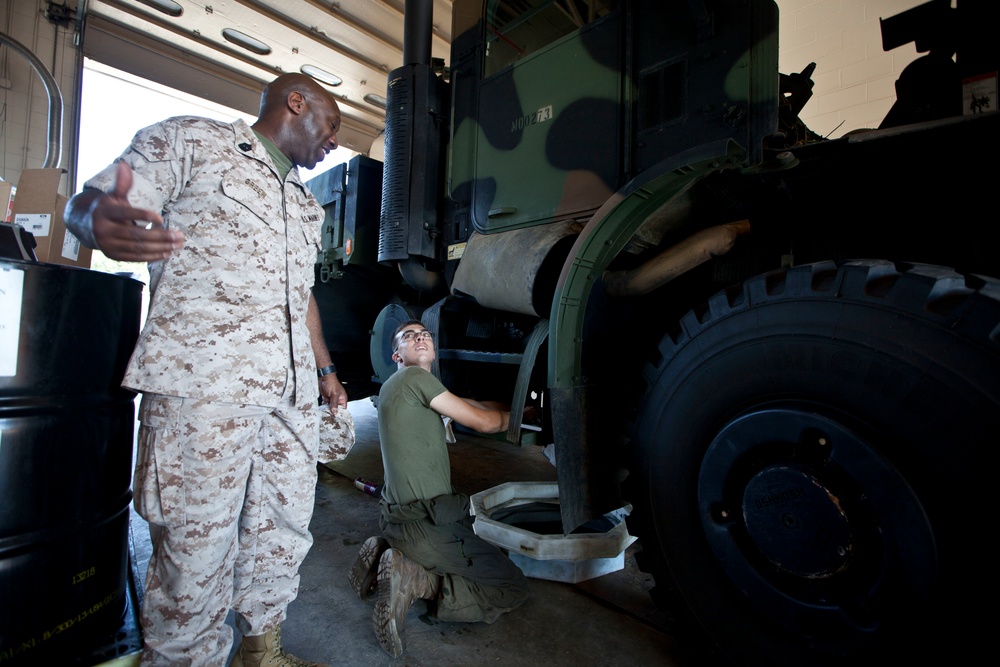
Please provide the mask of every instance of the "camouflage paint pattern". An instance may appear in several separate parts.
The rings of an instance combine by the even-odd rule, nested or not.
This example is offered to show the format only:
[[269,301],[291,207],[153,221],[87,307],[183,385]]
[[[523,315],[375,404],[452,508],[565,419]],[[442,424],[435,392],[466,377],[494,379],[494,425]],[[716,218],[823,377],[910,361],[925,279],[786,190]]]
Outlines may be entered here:
[[450,204],[457,221],[467,214],[476,232],[489,234],[571,218],[585,221],[610,198],[638,176],[686,150],[731,137],[756,157],[760,138],[775,131],[777,96],[777,17],[773,1],[715,0],[707,4],[650,0],[582,2],[595,14],[580,19],[581,29],[564,35],[542,12],[556,12],[548,3],[532,0],[521,3],[474,0],[455,0],[453,11],[452,84],[453,105],[447,179]]
[[[620,184],[622,144],[618,129],[623,88],[616,46],[619,23],[615,17],[586,28],[578,39],[560,40],[474,86],[480,63],[468,62],[470,77],[456,75],[454,122],[448,179],[454,201],[470,204],[472,222],[477,231],[489,233],[552,220],[598,208]],[[488,64],[490,55],[481,56]]]

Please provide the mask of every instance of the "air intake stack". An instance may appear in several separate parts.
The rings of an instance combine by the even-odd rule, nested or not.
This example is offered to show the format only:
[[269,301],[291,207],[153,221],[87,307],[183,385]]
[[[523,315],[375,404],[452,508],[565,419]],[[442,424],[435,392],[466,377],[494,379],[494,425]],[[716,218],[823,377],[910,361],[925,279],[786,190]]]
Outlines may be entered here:
[[407,0],[405,6],[404,33],[404,64],[390,73],[388,78],[382,201],[379,238],[378,261],[384,264],[398,264],[404,277],[416,290],[427,291],[439,288],[439,274],[442,258],[437,242],[441,221],[444,142],[447,135],[448,109],[448,92],[446,83],[435,73],[431,60],[433,0]]

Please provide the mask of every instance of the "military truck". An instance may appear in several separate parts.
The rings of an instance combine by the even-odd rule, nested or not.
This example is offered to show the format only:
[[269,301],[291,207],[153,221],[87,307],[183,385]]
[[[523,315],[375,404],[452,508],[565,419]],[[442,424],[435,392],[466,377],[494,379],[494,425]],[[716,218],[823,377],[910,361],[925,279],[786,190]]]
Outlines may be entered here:
[[914,42],[921,53],[896,82],[897,102],[881,124],[829,140],[808,129],[797,115],[811,95],[813,65],[785,75],[777,67],[777,7],[769,0],[454,0],[450,63],[431,58],[429,3],[407,3],[404,63],[389,74],[384,163],[360,156],[310,182],[327,211],[316,289],[331,350],[353,400],[373,396],[392,371],[391,332],[405,318],[420,317],[437,337],[436,374],[457,394],[538,408],[539,421],[513,420],[504,438],[514,446],[554,445],[563,532],[629,504],[629,531],[640,539],[639,565],[655,578],[654,596],[673,614],[676,637],[704,660],[743,665],[850,665],[944,659],[955,665],[985,649],[986,620],[977,601],[989,573],[988,526],[972,511],[991,507],[989,453],[1000,435],[1000,296],[995,179],[997,49],[989,2],[936,0],[880,21],[886,51]]

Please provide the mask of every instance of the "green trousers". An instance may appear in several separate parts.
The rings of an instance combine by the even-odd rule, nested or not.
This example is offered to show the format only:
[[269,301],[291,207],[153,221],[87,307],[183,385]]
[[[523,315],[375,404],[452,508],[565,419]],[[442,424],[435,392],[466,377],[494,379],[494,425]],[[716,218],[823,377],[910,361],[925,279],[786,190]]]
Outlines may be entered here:
[[520,606],[528,598],[528,585],[526,576],[499,548],[476,535],[472,528],[473,518],[470,513],[469,497],[462,494],[452,494],[404,505],[390,505],[382,500],[379,525],[390,546],[433,573],[442,576],[441,588],[437,599],[428,606],[431,616],[443,621],[471,622],[478,621],[492,623],[502,614]]

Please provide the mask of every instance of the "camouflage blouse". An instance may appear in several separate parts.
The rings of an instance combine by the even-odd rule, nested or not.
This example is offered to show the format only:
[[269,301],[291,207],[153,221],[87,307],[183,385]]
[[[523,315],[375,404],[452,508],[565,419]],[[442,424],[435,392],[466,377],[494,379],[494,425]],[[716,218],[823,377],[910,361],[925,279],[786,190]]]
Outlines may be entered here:
[[[198,117],[176,117],[140,130],[120,158],[131,166],[135,179],[128,198],[134,206],[161,212],[167,227],[183,231],[186,245],[165,261],[150,264],[150,304],[147,318],[122,385],[137,391],[252,405],[275,406],[287,383],[301,378],[294,404],[303,408],[317,399],[315,363],[306,318],[324,212],[293,168],[282,184],[264,147],[246,122],[225,123]],[[113,164],[84,184],[108,191],[114,184]]]

